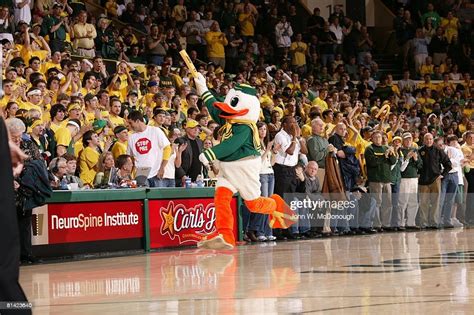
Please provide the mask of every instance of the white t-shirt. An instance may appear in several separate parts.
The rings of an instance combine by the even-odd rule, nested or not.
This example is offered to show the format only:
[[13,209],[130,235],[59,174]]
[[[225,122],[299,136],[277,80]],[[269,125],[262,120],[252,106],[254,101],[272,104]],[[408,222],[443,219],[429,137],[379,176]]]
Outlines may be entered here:
[[128,154],[134,157],[136,167],[151,167],[149,178],[156,176],[159,170],[163,157],[163,149],[170,144],[169,140],[161,129],[157,127],[147,126],[144,131],[130,135],[128,143],[128,148],[127,150]]
[[452,169],[449,173],[455,173],[456,171],[458,178],[458,184],[461,185],[464,183],[463,178],[462,171],[462,167],[461,165],[464,158],[464,156],[461,150],[455,147],[447,146],[445,148],[445,152],[448,156],[450,159],[452,165]]
[[176,154],[173,149],[172,155],[169,158],[167,164],[166,164],[163,178],[166,179],[175,179],[175,166]]
[[280,150],[278,151],[275,159],[275,163],[283,165],[292,167],[297,165],[299,156],[300,148],[300,144],[297,140],[295,144],[295,149],[292,155],[287,154],[286,151],[291,144],[292,140],[292,136],[282,129],[282,130],[277,133],[274,140],[274,144],[280,144],[281,146]]

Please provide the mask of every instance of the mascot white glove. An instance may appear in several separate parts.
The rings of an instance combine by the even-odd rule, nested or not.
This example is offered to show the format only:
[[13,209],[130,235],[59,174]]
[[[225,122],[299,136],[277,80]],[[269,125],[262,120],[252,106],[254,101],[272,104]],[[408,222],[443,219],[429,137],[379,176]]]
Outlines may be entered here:
[[204,154],[205,153],[201,153],[199,156],[199,159],[202,164],[206,167],[208,167],[210,162],[208,160]]
[[200,97],[204,92],[208,91],[208,90],[205,77],[200,73],[198,72],[196,79],[195,77],[194,79],[197,91]]

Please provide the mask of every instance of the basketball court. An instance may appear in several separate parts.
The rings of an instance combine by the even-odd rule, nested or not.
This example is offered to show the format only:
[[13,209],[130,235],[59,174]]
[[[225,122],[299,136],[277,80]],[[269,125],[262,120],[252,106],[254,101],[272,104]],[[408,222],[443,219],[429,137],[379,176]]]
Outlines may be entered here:
[[22,267],[20,281],[33,307],[33,314],[319,314],[448,314],[472,314],[474,301],[474,279],[474,229],[456,229],[402,233],[388,233],[365,236],[340,237],[239,246],[236,250],[218,252],[193,248],[173,251],[165,251],[128,256],[36,265]]

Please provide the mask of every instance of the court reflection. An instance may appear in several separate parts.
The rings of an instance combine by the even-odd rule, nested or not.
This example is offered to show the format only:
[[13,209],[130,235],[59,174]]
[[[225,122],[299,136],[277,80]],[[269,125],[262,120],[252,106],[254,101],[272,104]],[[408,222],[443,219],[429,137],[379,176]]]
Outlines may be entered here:
[[192,249],[151,253],[143,255],[24,267],[21,271],[21,282],[37,314],[63,314],[67,312],[113,314],[179,314],[183,313],[202,314],[260,314],[299,313],[321,311],[339,311],[349,307],[361,312],[377,312],[397,306],[401,312],[428,312],[432,302],[443,310],[442,306],[456,304],[460,314],[465,314],[473,300],[469,295],[474,286],[468,275],[474,263],[473,232],[443,231],[438,232],[400,233],[301,241],[240,247],[236,250],[221,252]]

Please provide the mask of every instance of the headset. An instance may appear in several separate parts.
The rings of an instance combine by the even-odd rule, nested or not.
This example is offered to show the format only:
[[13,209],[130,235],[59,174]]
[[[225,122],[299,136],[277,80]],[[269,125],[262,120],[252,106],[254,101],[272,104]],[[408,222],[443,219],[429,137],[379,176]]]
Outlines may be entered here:
[[53,174],[55,174],[59,171],[58,164],[63,161],[67,162],[67,160],[65,158],[61,157],[55,157],[50,163],[50,169]]

